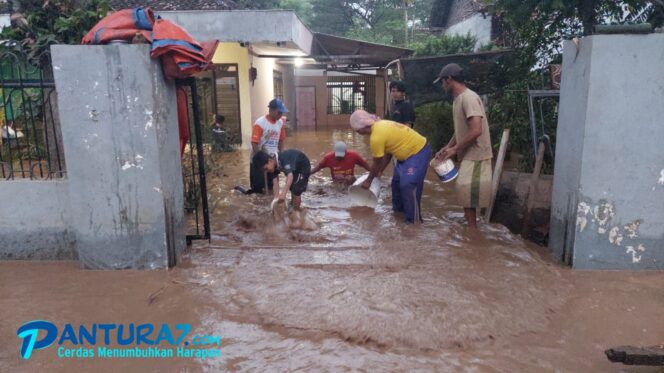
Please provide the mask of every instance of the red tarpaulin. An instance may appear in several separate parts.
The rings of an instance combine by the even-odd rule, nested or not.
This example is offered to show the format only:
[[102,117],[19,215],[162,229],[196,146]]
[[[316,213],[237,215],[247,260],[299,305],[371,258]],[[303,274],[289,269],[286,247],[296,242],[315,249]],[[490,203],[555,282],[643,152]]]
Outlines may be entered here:
[[170,79],[185,78],[210,68],[211,60],[219,41],[208,41],[200,44],[195,40],[181,27],[167,20],[155,16],[150,8],[134,8],[115,12],[102,19],[82,40],[82,44],[105,44],[111,41],[119,40],[130,42],[139,34],[152,44],[151,58],[161,57],[165,76]]
[[[151,58],[161,58],[163,72],[167,79],[177,79],[186,78],[205,70],[211,67],[211,61],[218,44],[218,40],[204,42],[200,44],[195,40],[181,27],[167,20],[155,16],[150,8],[134,8],[115,12],[102,19],[94,28],[90,30],[82,40],[82,44],[105,44],[111,41],[121,40],[131,43],[139,33],[152,45],[150,54]],[[189,139],[188,112],[186,92],[182,89],[177,90],[177,104],[181,154],[183,154],[185,146]]]

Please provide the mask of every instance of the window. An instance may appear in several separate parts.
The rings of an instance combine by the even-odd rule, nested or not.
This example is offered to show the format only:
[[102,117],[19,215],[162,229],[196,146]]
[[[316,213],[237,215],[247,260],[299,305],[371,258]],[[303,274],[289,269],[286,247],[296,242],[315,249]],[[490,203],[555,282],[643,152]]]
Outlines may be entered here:
[[336,115],[343,114],[350,114],[358,109],[363,109],[371,112],[375,112],[376,105],[375,92],[375,77],[358,77],[328,77],[327,85],[328,97],[327,113]]
[[281,72],[276,70],[273,70],[273,78],[274,94],[274,98],[278,98],[282,100],[283,101],[284,100],[283,83],[283,77]]

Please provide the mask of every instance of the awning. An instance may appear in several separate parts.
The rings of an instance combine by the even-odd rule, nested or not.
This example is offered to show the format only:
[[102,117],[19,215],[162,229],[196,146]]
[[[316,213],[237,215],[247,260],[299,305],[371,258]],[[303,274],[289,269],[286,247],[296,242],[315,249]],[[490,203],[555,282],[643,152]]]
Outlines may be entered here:
[[321,63],[334,66],[342,67],[350,65],[373,67],[383,67],[393,60],[410,56],[414,52],[410,49],[390,46],[341,37],[322,33],[315,33],[310,57]]

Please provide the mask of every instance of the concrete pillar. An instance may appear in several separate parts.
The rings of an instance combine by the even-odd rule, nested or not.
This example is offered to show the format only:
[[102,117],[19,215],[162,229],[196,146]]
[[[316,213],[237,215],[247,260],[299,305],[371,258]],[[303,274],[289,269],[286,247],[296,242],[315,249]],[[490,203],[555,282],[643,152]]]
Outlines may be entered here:
[[550,248],[561,258],[568,257],[574,268],[591,269],[664,269],[664,34],[643,35],[599,35],[583,38],[577,48],[572,42],[567,42],[564,48],[561,94],[556,144],[556,157],[551,215]]
[[82,267],[94,269],[145,269],[166,268],[173,255],[185,248],[182,175],[179,152],[175,89],[174,85],[163,78],[160,63],[149,58],[149,45],[75,46],[57,45],[52,47],[53,64],[67,168],[72,226],[76,237],[76,247]]

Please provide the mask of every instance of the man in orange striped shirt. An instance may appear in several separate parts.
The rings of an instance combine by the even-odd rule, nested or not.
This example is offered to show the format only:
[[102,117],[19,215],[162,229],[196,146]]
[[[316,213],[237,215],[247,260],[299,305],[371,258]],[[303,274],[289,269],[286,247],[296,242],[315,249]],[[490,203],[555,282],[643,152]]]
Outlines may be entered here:
[[[288,110],[280,99],[274,98],[268,105],[269,110],[268,114],[257,119],[252,128],[252,135],[251,139],[252,147],[252,156],[260,151],[264,151],[270,155],[275,154],[283,149],[283,143],[286,137],[285,126],[285,121],[282,114],[288,113]],[[251,188],[253,193],[265,193],[265,187],[267,182],[267,189],[271,190],[273,186],[272,182],[274,178],[272,174],[265,175],[262,169],[257,169],[250,163],[250,178]]]

